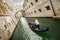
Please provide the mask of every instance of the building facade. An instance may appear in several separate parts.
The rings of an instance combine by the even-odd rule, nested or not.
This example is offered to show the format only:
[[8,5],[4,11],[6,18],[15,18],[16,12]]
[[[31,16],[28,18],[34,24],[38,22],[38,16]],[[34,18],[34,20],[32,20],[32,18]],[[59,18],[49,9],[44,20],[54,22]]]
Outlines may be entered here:
[[25,16],[28,17],[51,17],[59,15],[60,17],[59,13],[60,15],[60,12],[56,9],[59,9],[59,1],[57,0],[52,0],[54,1],[50,0],[25,0],[23,6],[25,12]]
[[60,19],[60,0],[51,0],[51,1],[54,11],[55,16],[53,16],[53,18],[57,18]]
[[0,0],[0,15],[8,15],[12,12],[8,9],[7,5],[2,1],[4,0]]
[[[13,32],[21,16],[23,15],[21,13],[20,11],[22,10],[22,5],[20,5],[14,8],[9,6],[12,3],[10,2],[11,0],[9,0],[7,1],[7,0],[5,0],[6,1],[6,3],[5,2],[3,2],[4,0],[0,0],[0,40],[9,40],[13,33]],[[9,3],[10,2],[10,4]],[[7,3],[7,4],[6,4]],[[8,4],[8,5],[7,5]]]

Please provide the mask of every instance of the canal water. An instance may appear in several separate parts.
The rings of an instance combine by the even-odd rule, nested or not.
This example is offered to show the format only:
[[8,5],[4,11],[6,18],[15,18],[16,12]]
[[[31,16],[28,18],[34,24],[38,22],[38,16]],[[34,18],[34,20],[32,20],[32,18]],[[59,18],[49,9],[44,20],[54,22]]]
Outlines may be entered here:
[[[20,20],[12,36],[10,40],[60,40],[60,34],[59,36],[60,32],[60,20],[56,20],[51,18],[28,18],[27,17],[27,21],[26,20],[26,19],[22,20]],[[45,26],[49,27],[49,31],[45,32],[38,32],[30,29],[28,25],[27,26],[27,22],[28,20],[28,22],[32,22],[32,24],[35,20],[36,19],[39,21],[39,22],[41,26]]]

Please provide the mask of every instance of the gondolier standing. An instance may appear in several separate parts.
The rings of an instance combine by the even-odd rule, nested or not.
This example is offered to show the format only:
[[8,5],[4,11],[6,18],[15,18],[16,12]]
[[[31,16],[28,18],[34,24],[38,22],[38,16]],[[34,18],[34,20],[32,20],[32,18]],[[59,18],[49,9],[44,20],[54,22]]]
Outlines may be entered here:
[[36,18],[35,20],[35,24],[37,27],[39,31],[40,29],[40,25],[38,24],[40,24],[38,20]]

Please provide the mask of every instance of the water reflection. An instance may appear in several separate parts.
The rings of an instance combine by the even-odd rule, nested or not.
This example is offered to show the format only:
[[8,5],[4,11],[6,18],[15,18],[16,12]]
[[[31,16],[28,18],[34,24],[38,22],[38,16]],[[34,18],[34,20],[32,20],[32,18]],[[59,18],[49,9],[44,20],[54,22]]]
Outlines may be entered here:
[[23,26],[24,32],[24,38],[26,35],[26,39],[24,40],[42,40],[42,37],[39,36],[35,33],[29,28],[28,23],[26,19],[27,18],[22,17],[20,20]]

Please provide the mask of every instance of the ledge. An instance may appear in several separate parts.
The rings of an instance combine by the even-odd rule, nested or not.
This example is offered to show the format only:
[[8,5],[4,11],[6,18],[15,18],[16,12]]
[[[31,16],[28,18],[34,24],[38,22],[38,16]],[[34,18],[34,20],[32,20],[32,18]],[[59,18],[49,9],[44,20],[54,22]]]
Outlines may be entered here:
[[60,19],[60,16],[53,16],[53,19]]
[[9,16],[9,14],[4,14],[0,13],[0,16]]

